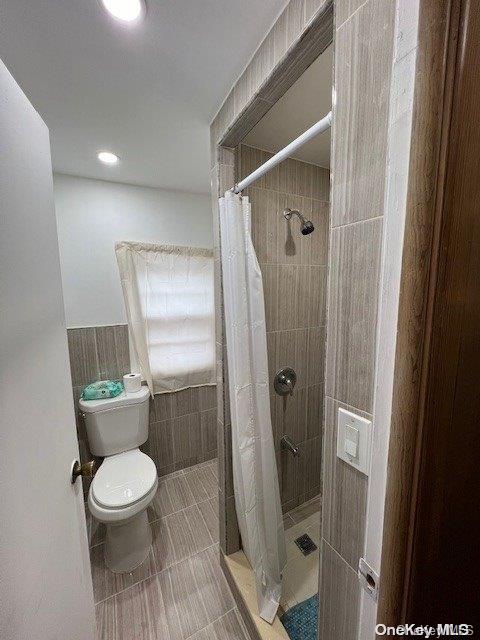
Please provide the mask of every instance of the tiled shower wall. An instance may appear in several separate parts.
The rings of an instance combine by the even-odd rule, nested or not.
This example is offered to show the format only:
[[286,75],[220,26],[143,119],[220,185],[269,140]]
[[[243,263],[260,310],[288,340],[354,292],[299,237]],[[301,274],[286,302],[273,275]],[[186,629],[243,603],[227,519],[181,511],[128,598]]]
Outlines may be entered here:
[[214,239],[215,273],[216,346],[217,354],[217,404],[219,484],[220,545],[223,553],[228,554],[238,551],[240,542],[234,504],[231,445],[231,426],[228,393],[228,378],[222,298],[222,277],[220,261],[220,242],[218,197],[233,186],[236,177],[234,149],[281,95],[299,78],[302,73],[332,42],[333,25],[333,0],[291,0],[263,41],[243,73],[232,89],[211,125],[211,186]]
[[[392,62],[394,58],[394,30],[395,12],[402,3],[383,0],[313,0],[290,0],[227,98],[211,126],[212,152],[212,192],[215,198],[233,184],[234,160],[232,151],[224,147],[234,147],[312,61],[310,43],[320,42],[320,34],[332,35],[321,26],[333,4],[335,12],[335,96],[332,154],[332,176],[327,327],[325,425],[323,483],[323,517],[320,597],[318,638],[322,640],[354,640],[358,635],[361,590],[357,575],[358,559],[364,551],[368,479],[336,457],[336,411],[342,404],[363,415],[373,417],[374,382],[377,358],[376,343],[383,218],[385,211],[385,186],[387,170],[387,144]],[[227,500],[225,513],[227,552],[234,547],[238,538]],[[222,436],[229,441],[228,401],[219,394]],[[222,355],[221,308],[219,304],[219,362]],[[227,452],[223,465],[225,473],[229,473],[229,457]],[[214,219],[218,227],[218,212],[214,204]],[[224,371],[221,377],[225,383],[228,374]],[[221,285],[221,272],[218,266],[218,280]]]
[[[174,393],[156,395],[154,400],[150,399],[149,439],[142,448],[155,462],[159,476],[212,459],[217,456],[216,407],[216,394],[215,385],[188,389]],[[68,341],[80,453],[83,461],[91,457],[83,420],[78,413],[78,400],[84,386],[92,381],[104,379],[120,379],[130,370],[128,332],[127,325],[116,325],[68,329]]]
[[[267,328],[267,344],[269,363],[271,413],[283,510],[287,511],[320,493],[321,476],[326,286],[330,177],[328,169],[289,158],[243,192],[250,197],[252,209],[252,237],[263,277]],[[240,144],[237,165],[242,179],[274,154]],[[293,396],[281,397],[274,392],[273,381],[276,371],[286,366],[292,367],[297,373],[297,382]],[[287,222],[282,214],[286,207],[298,210],[315,225],[314,232],[304,237],[300,232],[300,223],[296,217]],[[296,457],[280,448],[280,441],[283,434],[289,435],[300,448],[300,455]]]
[[364,554],[369,478],[336,457],[336,428],[338,407],[345,407],[375,422],[374,405],[378,303],[381,285],[380,274],[387,165],[388,126],[396,3],[383,0],[336,0],[335,65],[334,86],[336,98],[333,114],[332,153],[332,186],[331,201],[325,402],[324,479],[319,620],[319,637],[328,640],[357,638],[361,591],[357,576],[359,558]]

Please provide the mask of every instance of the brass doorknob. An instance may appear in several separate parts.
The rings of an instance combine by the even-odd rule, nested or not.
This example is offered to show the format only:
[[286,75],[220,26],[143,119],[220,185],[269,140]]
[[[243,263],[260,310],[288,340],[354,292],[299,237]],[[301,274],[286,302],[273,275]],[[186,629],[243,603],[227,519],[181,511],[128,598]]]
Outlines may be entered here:
[[77,460],[75,460],[72,466],[71,477],[71,482],[73,485],[79,476],[86,477],[93,477],[98,469],[99,465],[97,461],[93,460],[86,462],[82,464]]

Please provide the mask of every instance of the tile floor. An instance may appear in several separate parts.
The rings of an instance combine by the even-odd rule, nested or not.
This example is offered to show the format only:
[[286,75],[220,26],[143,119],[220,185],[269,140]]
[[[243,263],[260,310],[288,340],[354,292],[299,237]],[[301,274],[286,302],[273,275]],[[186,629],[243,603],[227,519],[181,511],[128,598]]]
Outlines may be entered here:
[[97,621],[97,640],[248,640],[248,636],[219,564],[218,529],[218,493],[217,464],[215,460],[161,478],[156,496],[149,510],[149,517],[153,532],[153,543],[149,556],[141,566],[130,574],[114,574],[107,569],[104,562],[104,527],[93,521],[86,512],[91,544],[92,573]]
[[[283,576],[283,590],[281,602],[281,607],[286,611],[293,606],[305,600],[318,592],[319,545],[320,536],[321,500],[319,495],[284,515],[284,522],[287,553],[287,563]],[[295,543],[296,539],[306,532],[317,546],[317,550],[307,556],[303,555]]]

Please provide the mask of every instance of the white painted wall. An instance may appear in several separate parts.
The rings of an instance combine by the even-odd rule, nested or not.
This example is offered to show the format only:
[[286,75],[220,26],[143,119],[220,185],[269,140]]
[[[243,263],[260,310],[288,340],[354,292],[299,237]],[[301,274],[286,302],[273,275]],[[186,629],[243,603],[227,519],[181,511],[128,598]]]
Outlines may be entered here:
[[213,243],[211,204],[210,196],[149,188],[55,174],[54,179],[54,192],[67,327],[106,325],[126,323],[123,299],[113,245],[118,240],[140,241],[203,247],[212,247]]

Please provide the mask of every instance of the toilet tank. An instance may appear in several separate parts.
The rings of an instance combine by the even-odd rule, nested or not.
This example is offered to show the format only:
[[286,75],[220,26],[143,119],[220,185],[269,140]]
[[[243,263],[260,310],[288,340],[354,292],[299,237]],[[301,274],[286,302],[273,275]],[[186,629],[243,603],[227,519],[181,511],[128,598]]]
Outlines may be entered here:
[[107,456],[130,450],[138,447],[146,441],[148,437],[149,409],[149,391],[147,387],[142,387],[140,391],[131,393],[123,392],[114,398],[108,398],[96,400],[79,400],[79,407],[84,416],[89,446],[92,453],[98,456]]

